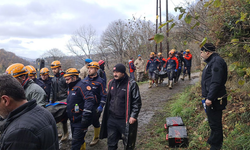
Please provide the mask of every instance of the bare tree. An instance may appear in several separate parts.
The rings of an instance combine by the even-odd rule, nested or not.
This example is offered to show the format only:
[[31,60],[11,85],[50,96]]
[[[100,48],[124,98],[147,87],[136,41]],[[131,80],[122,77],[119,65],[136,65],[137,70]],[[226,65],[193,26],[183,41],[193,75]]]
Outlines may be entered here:
[[80,27],[71,37],[71,38],[68,42],[67,47],[70,52],[77,56],[80,60],[84,60],[83,55],[87,56],[87,58],[91,58],[91,52],[92,54],[96,44],[96,31],[90,24],[88,27],[84,26]]

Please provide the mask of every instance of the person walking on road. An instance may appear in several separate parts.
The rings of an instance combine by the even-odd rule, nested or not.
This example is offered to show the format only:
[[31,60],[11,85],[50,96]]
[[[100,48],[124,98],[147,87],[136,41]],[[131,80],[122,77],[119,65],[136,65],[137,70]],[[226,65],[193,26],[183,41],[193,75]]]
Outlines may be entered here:
[[184,80],[186,72],[187,72],[189,80],[191,80],[191,73],[192,59],[192,54],[191,54],[189,49],[188,49],[184,52],[186,52],[184,56],[184,57],[186,64],[187,65],[184,65],[183,77],[180,79]]
[[176,81],[178,81],[181,73],[182,71],[182,67],[183,65],[186,66],[186,61],[184,59],[182,54],[180,53],[182,52],[178,52],[176,57],[178,60],[179,65],[177,73]]
[[134,80],[135,80],[134,71],[135,73],[136,67],[134,65],[134,58],[132,57],[129,59],[132,61],[129,62],[129,66],[130,78]]
[[105,108],[104,112],[101,126],[100,139],[108,138],[108,150],[116,150],[118,146],[118,142],[121,138],[123,140],[124,148],[126,150],[132,150],[135,148],[135,144],[137,135],[138,120],[137,120],[141,107],[141,99],[138,85],[134,80],[130,80],[126,72],[126,67],[122,64],[118,64],[114,66],[113,71],[114,79],[110,80],[108,86],[107,102]]
[[97,72],[98,72],[99,68],[99,64],[96,62],[90,62],[88,66],[88,76],[82,81],[87,82],[90,86],[91,84],[91,90],[93,93],[97,100],[95,103],[93,107],[92,114],[92,124],[94,127],[94,137],[91,142],[89,146],[93,146],[97,144],[99,140],[100,128],[100,124],[99,119],[103,109],[106,103],[107,94],[106,90],[105,83],[104,79],[99,76]]
[[1,123],[0,129],[1,134],[0,145],[0,150],[59,150],[59,145],[58,141],[56,123],[53,117],[49,111],[37,105],[36,101],[35,99],[28,101],[26,98],[24,90],[20,83],[16,79],[10,75],[6,74],[0,76],[0,116],[5,119]]
[[89,125],[91,124],[91,119],[93,112],[92,112],[95,101],[94,96],[92,92],[91,84],[89,84],[79,78],[79,72],[74,68],[69,68],[64,75],[65,80],[68,85],[68,94],[69,92],[67,99],[67,114],[69,119],[70,119],[72,135],[72,145],[71,150],[86,150],[85,136]]
[[[161,68],[162,70],[165,64],[166,60],[162,55],[163,54],[159,52],[158,54],[158,58],[160,62],[159,71],[161,71]],[[159,84],[163,83],[164,80],[163,77],[159,77],[160,81],[159,79]]]
[[159,69],[160,63],[160,62],[154,55],[156,54],[153,52],[150,53],[150,58],[147,62],[146,66],[145,73],[146,74],[148,70],[149,84],[149,88],[151,88],[153,84],[153,80],[156,84],[156,86],[158,86],[158,82],[154,81],[156,80],[156,76],[155,71]]
[[169,53],[169,58],[167,58],[166,63],[164,67],[164,68],[167,72],[168,76],[168,82],[167,87],[168,85],[170,90],[171,89],[173,88],[173,80],[177,81],[176,80],[176,78],[177,70],[179,65],[178,60],[175,56],[174,53],[176,52],[172,49]]
[[142,82],[144,71],[144,60],[142,59],[140,54],[139,54],[137,59],[135,60],[134,64],[136,69],[137,75],[137,82]]
[[207,64],[203,70],[201,83],[202,89],[202,96],[205,100],[206,107],[206,111],[211,132],[210,136],[208,139],[207,143],[211,146],[210,150],[217,150],[221,149],[223,141],[222,118],[222,110],[226,108],[227,102],[227,94],[225,85],[227,80],[227,65],[225,61],[216,53],[215,52],[215,46],[211,43],[206,43],[201,49],[201,56],[203,59]]
[[85,65],[80,69],[80,73],[79,76],[82,80],[83,79],[86,77],[87,77],[88,73],[88,64],[93,61],[90,59],[85,59]]

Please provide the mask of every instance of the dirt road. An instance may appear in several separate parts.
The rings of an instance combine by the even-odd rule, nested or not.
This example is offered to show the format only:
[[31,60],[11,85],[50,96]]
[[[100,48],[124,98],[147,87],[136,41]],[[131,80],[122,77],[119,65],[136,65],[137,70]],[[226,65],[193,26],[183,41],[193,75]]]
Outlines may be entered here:
[[[162,85],[160,85],[157,87],[153,86],[153,87],[149,89],[147,84],[143,84],[139,86],[142,102],[142,107],[138,118],[139,122],[137,141],[142,141],[139,139],[144,138],[139,134],[144,132],[145,126],[145,125],[149,123],[151,118],[153,117],[156,111],[162,108],[171,97],[175,94],[179,92],[182,92],[186,86],[194,84],[199,81],[199,73],[194,73],[190,76],[192,76],[192,80],[188,80],[180,81],[176,84],[175,84],[173,89],[170,90],[166,85],[166,81],[164,81]],[[86,141],[87,145],[86,149],[89,150],[107,150],[107,141],[106,139],[102,140],[100,140],[98,144],[92,147],[88,146],[93,137],[93,126],[91,126],[88,131],[86,135]],[[66,142],[60,143],[60,149],[63,150],[69,150],[71,146],[71,141],[72,137],[70,137]],[[118,150],[123,150],[124,148],[121,140],[119,143]]]

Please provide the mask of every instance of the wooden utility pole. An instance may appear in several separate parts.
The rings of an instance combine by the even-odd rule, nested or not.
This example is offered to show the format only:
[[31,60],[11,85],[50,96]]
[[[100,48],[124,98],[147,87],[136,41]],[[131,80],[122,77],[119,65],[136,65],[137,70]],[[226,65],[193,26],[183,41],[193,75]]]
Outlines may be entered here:
[[[158,32],[158,0],[156,0],[156,35]],[[155,45],[155,53],[157,53],[157,42]]]
[[[160,27],[162,23],[161,17],[162,19],[161,14],[161,0],[159,0],[159,3],[160,7],[159,5],[160,17]],[[162,42],[160,42],[160,51],[162,54]],[[160,28],[160,33],[162,33],[162,28]]]
[[[169,57],[169,39],[168,41],[169,37],[169,33],[167,32],[166,45],[167,43],[167,57]],[[166,23],[168,20],[168,0],[166,0]],[[167,31],[169,30],[169,23],[167,23]]]

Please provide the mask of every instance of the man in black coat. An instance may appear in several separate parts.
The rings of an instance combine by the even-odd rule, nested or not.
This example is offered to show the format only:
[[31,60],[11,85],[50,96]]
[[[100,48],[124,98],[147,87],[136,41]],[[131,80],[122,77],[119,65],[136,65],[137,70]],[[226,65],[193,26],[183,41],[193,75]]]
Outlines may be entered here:
[[59,148],[58,141],[56,124],[54,119],[50,112],[43,108],[37,105],[36,101],[32,100],[28,102],[25,97],[24,89],[21,85],[15,78],[10,75],[0,75],[0,116],[5,119],[1,123],[0,127],[1,131],[0,150],[26,150],[31,149],[36,150],[40,149],[47,150],[58,150]]
[[124,145],[124,149],[128,150],[129,149],[134,149],[136,140],[138,123],[137,118],[140,111],[141,105],[141,99],[138,85],[136,83],[133,79],[130,80],[126,72],[126,67],[122,64],[117,64],[113,69],[114,79],[110,80],[108,85],[108,89],[107,100],[103,116],[101,127],[100,135],[100,139],[108,138],[108,150],[116,150],[118,141],[122,138]]
[[223,59],[216,53],[215,52],[215,46],[211,43],[206,43],[201,49],[201,56],[207,64],[204,69],[203,71],[201,84],[202,88],[202,97],[205,98],[206,109],[209,125],[211,129],[211,133],[207,143],[211,145],[211,146],[210,150],[217,150],[221,149],[223,141],[222,120],[222,110],[226,108],[225,107],[227,104],[227,97],[225,84],[227,80],[227,65]]

